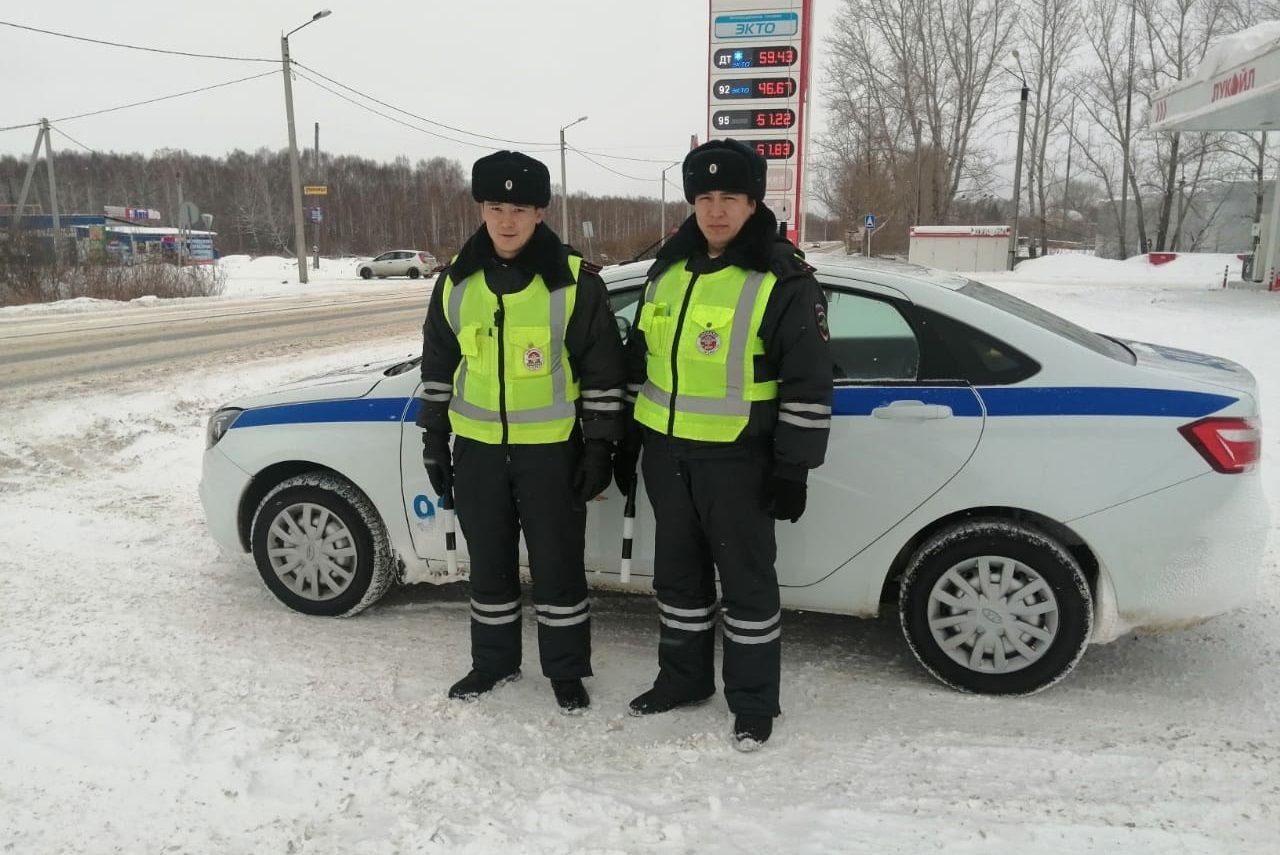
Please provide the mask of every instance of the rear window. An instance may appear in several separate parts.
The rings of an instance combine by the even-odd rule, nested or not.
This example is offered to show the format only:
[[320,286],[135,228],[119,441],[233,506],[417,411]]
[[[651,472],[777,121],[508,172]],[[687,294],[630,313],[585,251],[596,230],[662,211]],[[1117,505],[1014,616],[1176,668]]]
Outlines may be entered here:
[[1099,354],[1127,364],[1136,364],[1136,357],[1124,346],[1101,335],[1097,334],[998,289],[974,281],[970,281],[960,288],[959,292],[1010,314],[1069,340]]

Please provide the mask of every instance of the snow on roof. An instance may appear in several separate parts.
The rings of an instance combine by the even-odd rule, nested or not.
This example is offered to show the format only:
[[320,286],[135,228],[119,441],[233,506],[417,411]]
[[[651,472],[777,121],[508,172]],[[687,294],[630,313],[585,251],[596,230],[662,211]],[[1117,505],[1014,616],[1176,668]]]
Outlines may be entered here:
[[[175,227],[155,227],[107,224],[106,230],[111,232],[140,235],[161,235],[178,234],[179,230]],[[188,235],[213,236],[218,232],[189,229],[185,230]]]

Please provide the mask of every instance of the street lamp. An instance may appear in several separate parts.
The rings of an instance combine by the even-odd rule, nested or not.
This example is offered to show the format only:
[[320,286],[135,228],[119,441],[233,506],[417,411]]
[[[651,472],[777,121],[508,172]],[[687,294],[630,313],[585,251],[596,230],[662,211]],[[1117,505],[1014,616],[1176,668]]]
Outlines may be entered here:
[[[1026,115],[1029,91],[1025,78],[1025,73],[1021,66],[1018,50],[1014,50],[1010,53],[1018,64],[1019,74],[1015,75],[1021,83],[1020,102],[1020,118],[1013,195],[1013,204],[1012,241],[1010,246],[1008,262],[1008,267],[1011,271],[1015,266],[1018,241],[1021,173],[1022,169]],[[1012,75],[1011,69],[1004,68]]]
[[561,173],[561,239],[564,243],[569,241],[568,230],[567,205],[568,193],[566,179],[566,173],[565,152],[566,148],[565,137],[565,130],[579,123],[586,121],[588,117],[584,115],[565,126],[561,127],[559,131],[560,145]]
[[283,73],[289,143],[289,153],[292,188],[292,201],[295,237],[295,247],[298,265],[300,283],[305,285],[309,282],[306,261],[306,252],[302,205],[302,191],[299,161],[296,139],[291,79],[291,63],[288,40],[289,36],[314,22],[331,14],[331,10],[323,9],[313,15],[311,19],[281,36],[282,68]]
[[666,174],[668,170],[681,165],[683,161],[673,163],[666,167],[661,172],[661,215],[660,219],[661,227],[661,239],[665,241],[667,236],[665,203],[666,195],[666,184],[667,186]]

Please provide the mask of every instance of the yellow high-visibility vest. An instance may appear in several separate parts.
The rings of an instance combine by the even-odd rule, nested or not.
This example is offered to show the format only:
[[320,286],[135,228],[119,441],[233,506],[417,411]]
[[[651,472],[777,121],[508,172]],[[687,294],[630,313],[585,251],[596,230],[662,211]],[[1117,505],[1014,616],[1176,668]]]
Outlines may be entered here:
[[490,289],[482,269],[458,283],[446,276],[443,297],[447,320],[456,335],[462,357],[455,372],[449,410],[451,427],[458,435],[486,443],[536,444],[564,441],[570,436],[576,417],[579,384],[570,367],[565,342],[568,321],[574,309],[581,258],[571,255],[568,260],[574,283],[552,291],[538,274],[520,292],[499,296]]
[[680,262],[669,267],[657,280],[647,285],[638,326],[644,333],[648,351],[646,380],[636,399],[635,419],[658,432],[682,438],[715,442],[734,442],[748,423],[752,402],[777,399],[777,382],[755,382],[754,357],[765,352],[759,333],[766,306],[777,276],[732,266],[695,278]]

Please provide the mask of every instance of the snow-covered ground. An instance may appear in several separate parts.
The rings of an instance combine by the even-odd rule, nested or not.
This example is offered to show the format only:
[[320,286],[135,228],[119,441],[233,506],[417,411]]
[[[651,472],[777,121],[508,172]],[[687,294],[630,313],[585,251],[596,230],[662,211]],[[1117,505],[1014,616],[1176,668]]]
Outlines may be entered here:
[[[276,603],[247,561],[221,556],[206,535],[196,493],[205,417],[222,400],[359,360],[400,356],[419,344],[408,340],[209,368],[177,389],[123,383],[65,399],[0,409],[0,852],[333,852],[871,852],[1272,853],[1280,826],[1280,474],[1280,431],[1265,433],[1266,480],[1273,506],[1273,533],[1258,604],[1195,629],[1091,648],[1069,680],[1030,699],[963,696],[933,682],[910,659],[895,622],[794,614],[787,619],[782,717],[771,743],[753,756],[731,750],[724,700],[650,720],[625,716],[626,701],[654,675],[656,612],[647,597],[601,596],[593,607],[596,677],[589,681],[594,707],[581,718],[560,717],[537,670],[532,622],[526,621],[526,678],[478,704],[448,703],[443,692],[468,666],[468,622],[462,586],[400,590],[355,620],[305,619]],[[1280,295],[1215,289],[1200,278],[1090,272],[1073,259],[1072,278],[1048,260],[984,279],[1097,330],[1221,354],[1249,366],[1260,378],[1266,424],[1280,426]],[[275,275],[257,261],[233,286],[241,295]]]

